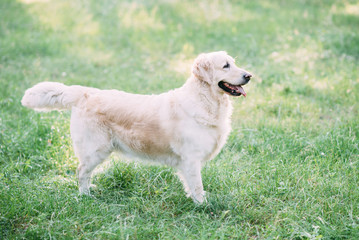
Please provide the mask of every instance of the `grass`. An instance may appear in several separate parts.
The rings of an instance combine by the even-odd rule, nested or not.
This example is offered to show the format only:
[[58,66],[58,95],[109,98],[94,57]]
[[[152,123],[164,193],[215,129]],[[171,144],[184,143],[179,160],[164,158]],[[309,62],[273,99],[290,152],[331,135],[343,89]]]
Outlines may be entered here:
[[[0,6],[0,239],[350,239],[359,239],[359,122],[358,117],[359,103],[359,4],[355,1],[279,1],[140,1],[77,1],[1,0]],[[220,154],[202,170],[204,186],[208,194],[208,202],[198,207],[185,197],[181,184],[170,168],[129,163],[114,154],[93,176],[93,181],[97,186],[92,197],[78,196],[76,170],[78,160],[74,156],[69,133],[69,112],[36,113],[21,106],[20,101],[25,89],[40,81],[56,81],[68,84],[81,84],[105,89],[114,88],[137,93],[159,93],[180,86],[189,75],[191,63],[198,53],[224,49],[237,59],[238,64],[257,75],[246,89],[248,97],[233,99],[235,108],[232,121],[233,130],[225,147]]]

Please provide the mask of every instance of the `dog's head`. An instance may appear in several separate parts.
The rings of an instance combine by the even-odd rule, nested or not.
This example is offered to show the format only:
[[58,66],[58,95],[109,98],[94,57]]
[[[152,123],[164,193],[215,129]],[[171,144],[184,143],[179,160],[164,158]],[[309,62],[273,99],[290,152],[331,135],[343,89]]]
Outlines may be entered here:
[[192,70],[192,72],[196,79],[210,85],[210,87],[215,89],[220,93],[224,93],[228,94],[232,96],[241,96],[239,95],[247,96],[242,86],[248,83],[252,75],[244,69],[238,68],[235,64],[235,60],[224,51],[219,52],[205,53],[199,55],[195,60]]

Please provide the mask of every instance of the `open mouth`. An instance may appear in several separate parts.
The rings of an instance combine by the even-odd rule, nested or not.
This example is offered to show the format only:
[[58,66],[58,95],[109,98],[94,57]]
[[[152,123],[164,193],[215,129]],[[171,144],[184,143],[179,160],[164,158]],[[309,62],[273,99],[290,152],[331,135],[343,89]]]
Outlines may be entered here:
[[241,85],[233,85],[223,81],[220,81],[218,84],[218,86],[222,89],[228,94],[233,96],[237,96],[244,95],[242,96],[246,97],[246,93],[242,87]]

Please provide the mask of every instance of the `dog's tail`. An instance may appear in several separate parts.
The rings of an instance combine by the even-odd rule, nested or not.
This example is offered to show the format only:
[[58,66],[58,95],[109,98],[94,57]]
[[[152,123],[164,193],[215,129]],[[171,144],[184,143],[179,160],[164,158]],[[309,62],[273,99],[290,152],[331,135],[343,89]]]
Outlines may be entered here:
[[84,95],[86,88],[79,86],[67,86],[61,83],[55,82],[42,82],[37,84],[31,88],[27,89],[21,101],[22,105],[26,107],[34,109],[38,111],[42,111],[61,110],[70,109],[77,104]]

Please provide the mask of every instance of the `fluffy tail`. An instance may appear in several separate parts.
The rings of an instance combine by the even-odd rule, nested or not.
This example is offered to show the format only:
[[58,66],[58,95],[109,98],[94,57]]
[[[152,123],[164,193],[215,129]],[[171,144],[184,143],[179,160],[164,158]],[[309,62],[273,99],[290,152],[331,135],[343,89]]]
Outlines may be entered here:
[[77,103],[84,94],[84,91],[86,88],[79,86],[67,86],[61,83],[55,82],[42,82],[37,84],[31,88],[27,89],[21,101],[22,105],[26,107],[34,109],[38,111],[62,110],[66,109],[70,109],[77,104]]

